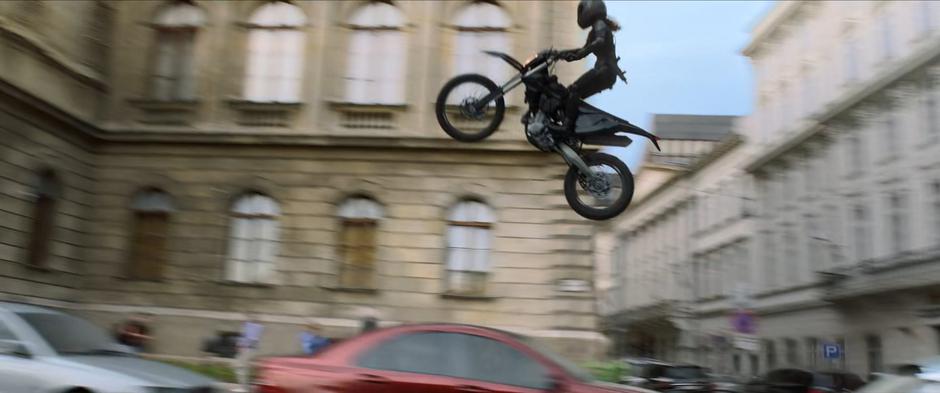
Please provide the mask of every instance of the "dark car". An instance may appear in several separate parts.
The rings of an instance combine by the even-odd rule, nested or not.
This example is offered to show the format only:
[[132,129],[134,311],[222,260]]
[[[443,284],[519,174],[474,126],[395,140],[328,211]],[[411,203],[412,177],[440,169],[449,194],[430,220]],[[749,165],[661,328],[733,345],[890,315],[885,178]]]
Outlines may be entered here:
[[641,393],[637,389],[595,381],[590,375],[559,356],[536,345],[531,339],[511,333],[477,326],[448,324],[418,324],[379,329],[333,345],[312,357],[273,357],[260,360],[255,385],[256,391],[263,393],[344,392],[368,393],[377,392],[407,392],[440,393],[448,392],[509,393],[560,392],[580,393],[623,392]]
[[647,389],[663,392],[678,393],[703,393],[712,391],[712,385],[705,369],[699,366],[686,364],[673,364],[661,362],[638,362],[631,364],[635,374],[625,381],[631,385]]
[[777,369],[769,372],[762,377],[748,383],[745,389],[745,393],[834,393],[853,392],[861,387],[866,383],[857,375],[848,372],[812,371],[797,369]]

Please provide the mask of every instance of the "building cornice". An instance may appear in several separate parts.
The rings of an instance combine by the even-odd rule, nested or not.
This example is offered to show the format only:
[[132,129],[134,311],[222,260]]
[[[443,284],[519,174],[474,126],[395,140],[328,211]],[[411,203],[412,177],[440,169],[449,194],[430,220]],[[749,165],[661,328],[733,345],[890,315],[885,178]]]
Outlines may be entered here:
[[908,75],[936,60],[940,55],[940,37],[936,37],[923,46],[927,49],[884,71],[864,83],[857,86],[829,105],[823,111],[804,123],[802,127],[795,132],[795,136],[773,146],[754,157],[744,166],[748,172],[756,172],[769,163],[788,153],[804,142],[830,129],[826,123],[835,119],[853,107],[859,104]]
[[741,52],[744,55],[749,57],[756,53],[784,24],[788,19],[794,15],[799,8],[803,6],[803,1],[779,1],[774,6],[761,21],[753,28],[751,36],[753,37]]
[[[134,129],[105,129],[90,121],[79,117],[29,93],[0,78],[0,100],[8,100],[12,103],[21,103],[23,108],[36,111],[42,114],[42,121],[50,121],[61,125],[50,128],[65,138],[84,142],[111,143],[190,144],[272,146],[313,146],[386,149],[418,149],[460,151],[522,151],[542,154],[535,150],[524,140],[490,140],[484,143],[470,144],[462,143],[446,138],[348,136],[336,135],[285,133],[252,133],[227,131],[222,129],[193,131],[183,130],[153,130],[145,131]],[[592,147],[585,150],[596,150]]]

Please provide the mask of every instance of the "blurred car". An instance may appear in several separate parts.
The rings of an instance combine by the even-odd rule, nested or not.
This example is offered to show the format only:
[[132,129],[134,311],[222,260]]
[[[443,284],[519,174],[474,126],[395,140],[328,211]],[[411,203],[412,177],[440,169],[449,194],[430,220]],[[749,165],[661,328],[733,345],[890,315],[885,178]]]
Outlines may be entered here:
[[712,383],[712,388],[714,392],[729,393],[740,393],[744,392],[744,384],[740,378],[731,375],[713,374],[709,374],[709,378]]
[[637,361],[631,363],[632,375],[622,380],[621,382],[630,385],[661,392],[677,392],[700,393],[711,392],[713,387],[705,369],[699,366],[686,364],[674,364],[656,361]]
[[745,393],[836,393],[853,392],[866,384],[858,375],[846,372],[822,371],[812,371],[790,368],[792,369],[779,369],[770,371],[762,377],[751,381],[745,386]]
[[331,346],[312,357],[276,357],[260,359],[254,384],[255,392],[266,393],[343,392],[371,393],[376,392],[411,392],[434,393],[454,392],[499,393],[567,392],[576,393],[629,392],[640,393],[641,389],[600,382],[562,357],[541,347],[528,338],[508,332],[468,325],[448,324],[414,324],[375,330]]
[[166,392],[205,393],[216,392],[215,381],[189,371],[162,363],[141,359],[128,348],[119,344],[103,330],[80,318],[46,308],[22,304],[0,302],[0,392],[61,393],[159,393]]
[[881,373],[878,378],[856,391],[856,393],[940,393],[940,375],[933,373],[923,373],[916,376],[906,375],[894,375]]

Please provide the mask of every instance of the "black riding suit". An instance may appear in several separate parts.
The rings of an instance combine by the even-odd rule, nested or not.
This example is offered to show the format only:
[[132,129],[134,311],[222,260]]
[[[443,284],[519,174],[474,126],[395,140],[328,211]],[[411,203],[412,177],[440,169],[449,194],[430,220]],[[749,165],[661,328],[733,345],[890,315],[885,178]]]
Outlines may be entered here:
[[585,73],[569,86],[569,95],[565,106],[566,120],[566,127],[567,131],[573,131],[575,121],[578,115],[578,107],[581,100],[612,87],[621,73],[617,63],[613,33],[607,22],[602,18],[594,23],[583,48],[568,51],[567,61],[574,61],[582,59],[589,54],[594,54],[596,58],[595,66]]

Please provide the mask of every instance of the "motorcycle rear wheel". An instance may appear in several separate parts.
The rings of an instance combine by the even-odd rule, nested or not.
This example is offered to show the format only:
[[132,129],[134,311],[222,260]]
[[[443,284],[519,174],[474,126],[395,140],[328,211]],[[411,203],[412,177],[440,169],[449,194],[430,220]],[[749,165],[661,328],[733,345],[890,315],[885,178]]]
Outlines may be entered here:
[[634,185],[633,176],[629,169],[619,158],[603,153],[596,152],[581,156],[585,163],[594,170],[600,172],[601,176],[605,176],[606,180],[601,182],[607,184],[608,194],[619,188],[616,197],[604,206],[597,207],[589,204],[582,198],[584,194],[595,201],[603,200],[605,198],[597,198],[596,194],[603,194],[597,190],[592,192],[585,188],[585,184],[589,184],[593,180],[587,178],[576,166],[570,166],[564,180],[564,193],[569,206],[577,213],[583,217],[593,220],[605,220],[615,217],[624,211],[630,204],[634,191]]
[[[438,122],[444,131],[453,139],[463,142],[477,142],[485,139],[496,131],[503,119],[505,112],[505,102],[503,97],[496,98],[490,104],[478,109],[473,105],[477,100],[488,94],[498,93],[499,88],[493,81],[483,75],[475,74],[466,74],[457,76],[446,83],[442,88],[437,98],[435,109]],[[459,89],[467,90],[474,85],[484,88],[480,91],[481,96],[472,95],[467,97],[450,97]],[[475,120],[482,120],[478,127],[468,123]]]

